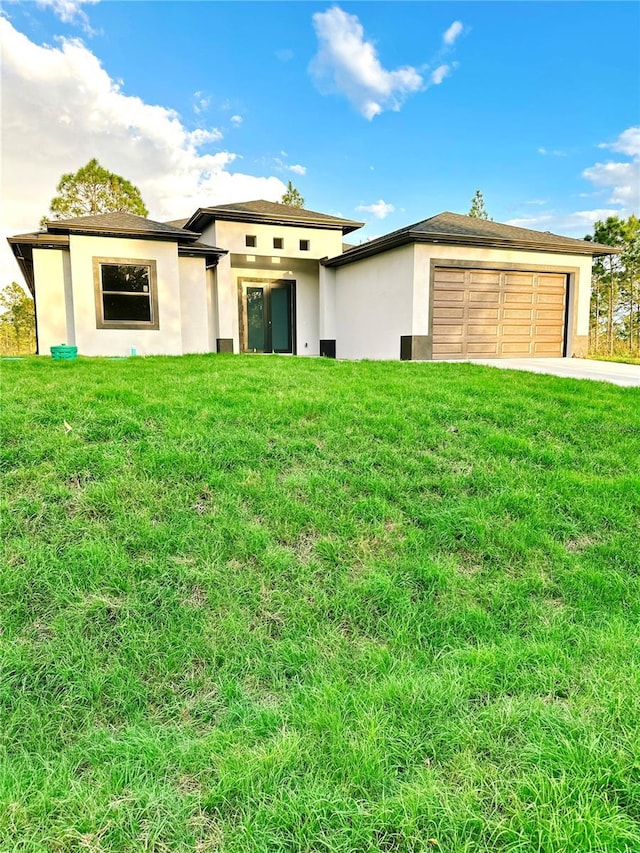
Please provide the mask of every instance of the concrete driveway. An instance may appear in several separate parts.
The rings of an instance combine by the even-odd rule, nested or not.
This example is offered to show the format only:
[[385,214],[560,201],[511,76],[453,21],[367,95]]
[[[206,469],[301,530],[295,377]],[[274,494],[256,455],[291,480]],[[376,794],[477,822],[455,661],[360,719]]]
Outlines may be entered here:
[[468,359],[470,363],[479,364],[502,369],[512,369],[553,375],[566,378],[587,379],[607,382],[622,386],[633,386],[640,387],[640,366],[620,363],[573,358],[503,358],[499,359]]

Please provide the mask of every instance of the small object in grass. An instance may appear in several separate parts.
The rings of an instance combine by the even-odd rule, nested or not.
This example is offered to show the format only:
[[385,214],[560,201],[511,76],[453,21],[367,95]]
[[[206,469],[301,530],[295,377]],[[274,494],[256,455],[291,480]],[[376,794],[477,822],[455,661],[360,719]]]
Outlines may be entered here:
[[457,426],[453,425],[452,425],[448,427],[448,431],[452,433],[458,433],[459,430]]
[[433,847],[435,847],[439,845],[439,843],[437,839],[435,838],[429,838],[428,840],[428,844]]
[[65,431],[67,434],[72,431],[73,427],[65,420],[64,419],[63,423]]
[[57,346],[51,346],[50,349],[51,355],[53,360],[72,360],[76,359],[78,350],[77,346],[68,345],[63,343]]

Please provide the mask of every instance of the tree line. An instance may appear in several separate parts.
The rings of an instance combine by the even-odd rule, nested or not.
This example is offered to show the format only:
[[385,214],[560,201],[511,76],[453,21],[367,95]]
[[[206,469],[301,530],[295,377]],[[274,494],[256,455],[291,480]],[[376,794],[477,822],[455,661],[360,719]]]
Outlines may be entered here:
[[593,233],[586,235],[585,239],[613,246],[620,250],[618,254],[595,258],[593,263],[589,342],[590,353],[597,355],[640,355],[640,219],[632,214],[628,219],[613,216],[595,223]]

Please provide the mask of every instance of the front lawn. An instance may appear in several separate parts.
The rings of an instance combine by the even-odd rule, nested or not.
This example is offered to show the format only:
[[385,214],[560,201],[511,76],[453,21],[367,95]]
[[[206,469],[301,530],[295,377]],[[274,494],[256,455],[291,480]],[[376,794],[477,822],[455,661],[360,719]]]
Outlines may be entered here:
[[638,851],[640,835],[640,390],[460,364],[347,363],[279,357],[206,356],[67,362],[33,359],[2,363],[3,562],[0,571],[0,851],[299,853],[357,853]]

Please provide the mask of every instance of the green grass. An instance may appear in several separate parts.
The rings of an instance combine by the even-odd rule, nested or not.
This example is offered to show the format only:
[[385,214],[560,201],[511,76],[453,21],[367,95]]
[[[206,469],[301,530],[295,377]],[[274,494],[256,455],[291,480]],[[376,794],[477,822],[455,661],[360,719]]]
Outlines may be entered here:
[[14,851],[318,853],[470,851],[630,851],[640,851],[640,390],[460,364],[351,363],[273,357],[205,356],[59,363],[35,359],[2,363],[3,560],[0,581],[0,851]]
[[639,365],[640,365],[640,356],[624,355],[613,355],[609,356],[605,355],[597,355],[593,354],[588,357],[595,360],[606,361]]

